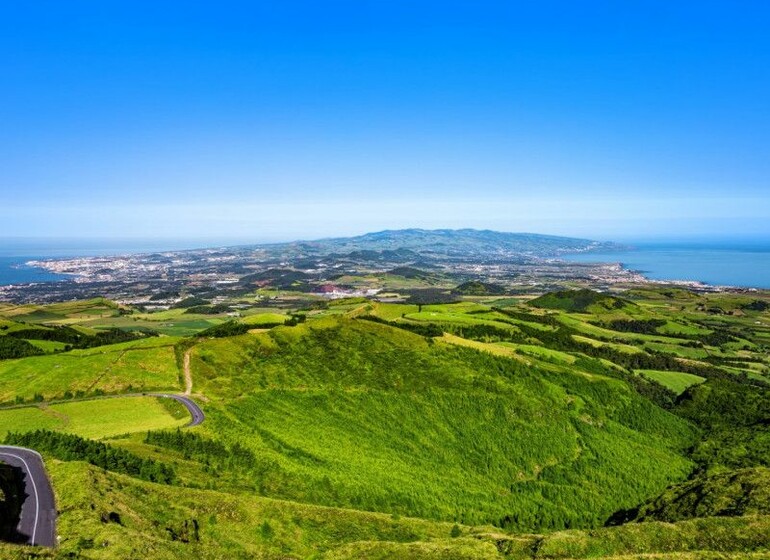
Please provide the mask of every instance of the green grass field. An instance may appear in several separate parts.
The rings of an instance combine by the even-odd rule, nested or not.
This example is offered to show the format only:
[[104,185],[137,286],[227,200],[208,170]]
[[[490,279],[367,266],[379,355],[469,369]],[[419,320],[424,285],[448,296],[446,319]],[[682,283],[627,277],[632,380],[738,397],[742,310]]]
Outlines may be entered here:
[[180,418],[178,414],[173,414],[156,397],[126,397],[124,398],[109,398],[0,410],[0,438],[10,431],[32,431],[38,429],[47,429],[68,432],[84,437],[98,439],[124,434],[156,429],[173,428],[186,424],[189,420],[188,414]]
[[517,344],[501,342],[499,345],[514,349],[517,354],[543,359],[550,362],[558,363],[568,365],[574,364],[578,358],[568,353],[550,349],[542,346]]
[[127,330],[148,329],[170,337],[191,336],[209,327],[223,323],[227,317],[216,315],[183,314],[181,310],[171,310],[171,312],[161,312],[150,314],[137,314],[129,316],[121,316],[108,319],[99,319],[81,323],[85,325],[114,327]]
[[383,303],[379,303],[375,305],[374,304],[372,314],[373,314],[386,320],[392,321],[400,318],[404,315],[418,312],[418,306],[414,305]]
[[61,398],[65,392],[91,394],[98,390],[109,393],[158,390],[178,390],[181,386],[173,345],[177,340],[169,338],[156,338],[133,342],[68,352],[59,354],[0,361],[0,402],[11,403],[18,397],[29,400],[37,394],[47,399]]
[[516,327],[502,322],[488,319],[480,318],[475,315],[469,315],[462,313],[457,313],[434,311],[422,311],[424,312],[406,314],[404,317],[405,320],[421,322],[441,323],[445,323],[463,325],[488,325],[497,327],[501,329],[515,331]]
[[675,344],[687,341],[673,337],[668,337],[661,335],[637,334],[638,333],[621,332],[598,326],[587,323],[583,318],[579,318],[572,315],[560,314],[558,319],[563,323],[580,331],[587,336],[595,338],[599,340],[616,341],[621,341],[629,344],[634,343],[653,342]]
[[243,323],[256,326],[271,324],[280,324],[285,322],[289,319],[288,315],[268,312],[266,313],[262,313],[246,316],[242,321]]
[[[488,560],[577,559],[734,560],[765,559],[770,545],[770,517],[709,518],[675,523],[644,523],[587,531],[571,530],[545,534],[510,535],[493,527],[445,523],[342,508],[332,508],[244,495],[155,484],[104,471],[82,463],[51,461],[48,466],[54,487],[59,489],[59,533],[62,537],[58,550],[0,545],[2,558],[65,558],[69,555],[98,559],[146,557],[161,560],[194,556],[206,559],[223,558],[317,558],[326,560],[381,559],[410,560]],[[103,521],[112,512],[114,521]]]
[[624,344],[600,341],[586,336],[573,335],[573,339],[580,342],[583,342],[595,347],[607,347],[626,353],[633,354],[643,352],[639,347],[628,344]]
[[30,344],[39,348],[47,353],[52,353],[62,351],[66,348],[66,344],[61,342],[40,340],[29,340]]
[[704,382],[705,378],[695,375],[682,372],[661,371],[653,370],[637,370],[636,373],[640,374],[661,384],[670,389],[678,395],[682,393],[690,386]]
[[[592,381],[568,373],[543,375],[509,359],[446,345],[430,345],[420,336],[367,321],[329,320],[307,326],[277,329],[258,335],[208,341],[193,348],[193,372],[208,395],[234,396],[251,391],[251,396],[221,401],[222,414],[212,413],[204,430],[236,441],[275,461],[268,495],[295,500],[473,523],[501,523],[503,518],[520,527],[594,525],[610,515],[617,502],[629,504],[685,475],[690,465],[675,451],[693,436],[685,424],[628,393],[604,401],[603,392],[615,393],[622,388],[615,380]],[[614,492],[604,493],[574,477],[587,470]],[[640,415],[651,430],[643,434],[629,429],[627,414]],[[597,455],[616,458],[596,468],[589,459]],[[540,504],[537,519],[527,514],[536,502]],[[573,398],[564,393],[570,385]],[[655,458],[649,464],[639,458]]]
[[[144,397],[44,403],[32,407],[0,409],[0,438],[9,431],[47,429],[76,434],[173,467],[176,476],[159,485],[78,462],[45,457],[57,496],[61,546],[54,551],[0,545],[0,557],[169,558],[305,558],[334,560],[366,558],[489,559],[579,558],[692,560],[761,558],[770,552],[770,519],[767,515],[770,399],[762,383],[769,375],[770,312],[746,309],[752,298],[655,288],[610,295],[562,292],[554,308],[528,305],[525,298],[469,298],[460,303],[416,306],[355,299],[325,302],[310,294],[276,292],[280,303],[241,296],[229,303],[247,306],[235,320],[254,327],[285,321],[301,305],[308,322],[232,337],[159,337],[28,358],[0,360],[0,401],[146,390],[181,391],[183,355],[189,350],[194,395],[206,407],[206,421],[198,427],[176,431],[190,419],[176,401]],[[227,318],[189,314],[179,310],[140,313],[100,300],[48,306],[0,305],[0,336],[33,324],[67,324],[90,333],[114,327],[190,335]],[[618,330],[632,328],[660,325],[654,335]],[[56,344],[34,342],[46,351],[61,350]],[[644,521],[605,528],[607,521]],[[392,323],[387,325],[366,319],[368,314]]]

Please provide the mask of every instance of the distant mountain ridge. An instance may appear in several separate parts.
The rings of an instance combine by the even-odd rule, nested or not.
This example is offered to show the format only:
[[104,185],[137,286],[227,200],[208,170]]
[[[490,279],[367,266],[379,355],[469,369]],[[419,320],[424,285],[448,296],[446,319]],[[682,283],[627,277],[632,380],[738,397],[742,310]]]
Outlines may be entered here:
[[489,256],[518,256],[551,257],[569,253],[617,249],[621,246],[614,243],[602,242],[587,239],[528,233],[513,233],[488,230],[466,229],[441,229],[431,230],[412,228],[399,230],[387,230],[351,237],[333,238],[308,241],[301,241],[273,245],[321,253],[347,253],[357,251],[412,251],[419,254],[454,255],[482,254]]

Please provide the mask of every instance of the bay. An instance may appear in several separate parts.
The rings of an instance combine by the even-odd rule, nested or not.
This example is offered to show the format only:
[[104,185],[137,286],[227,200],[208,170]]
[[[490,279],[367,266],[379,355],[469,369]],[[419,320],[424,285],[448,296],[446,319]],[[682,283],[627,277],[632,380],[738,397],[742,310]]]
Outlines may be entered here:
[[28,266],[24,263],[33,260],[43,260],[55,258],[65,258],[118,255],[195,249],[203,247],[235,245],[244,240],[226,239],[152,239],[122,238],[104,239],[65,238],[50,239],[46,238],[0,238],[0,286],[36,282],[52,282],[66,280],[71,276],[52,273],[45,270]]
[[686,281],[697,281],[712,285],[763,288],[770,289],[770,243],[762,242],[738,243],[715,243],[710,244],[704,243],[638,243],[627,250],[611,252],[583,253],[563,256],[564,260],[576,262],[590,262],[621,263],[625,268],[639,272],[648,278],[655,280]]
[[0,286],[27,283],[49,282],[66,280],[69,276],[49,272],[45,270],[29,266],[24,263],[38,257],[8,257],[0,256]]

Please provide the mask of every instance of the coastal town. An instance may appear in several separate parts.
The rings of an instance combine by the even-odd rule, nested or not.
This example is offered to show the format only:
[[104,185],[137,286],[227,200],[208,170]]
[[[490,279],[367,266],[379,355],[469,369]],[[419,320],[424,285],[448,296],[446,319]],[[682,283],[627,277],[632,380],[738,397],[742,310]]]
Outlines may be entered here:
[[[449,237],[443,247],[429,239],[421,240],[412,233],[391,232],[386,236],[356,240],[345,239],[314,243],[292,243],[245,247],[232,247],[150,253],[32,260],[25,264],[61,276],[59,282],[18,284],[0,287],[0,301],[19,302],[44,302],[103,297],[127,303],[145,305],[149,309],[163,309],[192,294],[210,299],[238,296],[259,288],[310,294],[323,299],[346,297],[392,298],[421,289],[446,290],[471,279],[498,285],[511,294],[535,293],[550,289],[577,287],[605,290],[652,283],[642,273],[625,268],[619,263],[572,262],[561,258],[565,254],[591,251],[605,247],[594,242],[552,241],[538,246],[529,239],[496,244],[460,233]],[[704,291],[721,289],[698,282],[663,282]]]

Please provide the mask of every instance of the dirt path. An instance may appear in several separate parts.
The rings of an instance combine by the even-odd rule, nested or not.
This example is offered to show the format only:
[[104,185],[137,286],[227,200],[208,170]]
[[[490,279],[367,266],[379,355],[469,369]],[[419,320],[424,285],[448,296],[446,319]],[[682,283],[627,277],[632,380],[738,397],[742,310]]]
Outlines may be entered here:
[[42,402],[44,403],[39,403],[38,407],[41,412],[46,415],[54,418],[60,421],[64,426],[68,426],[70,422],[70,418],[65,414],[54,410],[49,407],[48,403]]
[[93,390],[96,385],[109,373],[112,369],[123,357],[127,352],[127,350],[122,350],[119,354],[113,361],[105,367],[105,368],[89,386],[87,387],[85,392],[87,393]]
[[183,368],[185,383],[185,390],[184,395],[188,396],[191,394],[193,385],[191,369],[190,365],[191,355],[191,350],[193,349],[189,349],[184,353],[183,364]]

